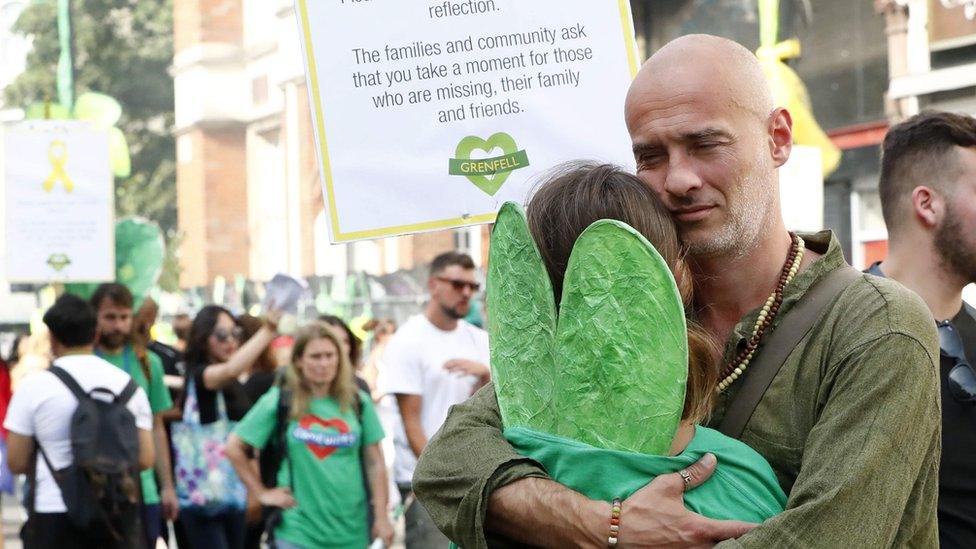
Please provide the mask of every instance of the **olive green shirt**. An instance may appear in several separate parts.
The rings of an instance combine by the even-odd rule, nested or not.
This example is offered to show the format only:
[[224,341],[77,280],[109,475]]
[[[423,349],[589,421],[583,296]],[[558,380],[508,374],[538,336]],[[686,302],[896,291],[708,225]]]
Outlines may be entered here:
[[[941,428],[937,333],[931,316],[921,299],[893,281],[864,275],[848,287],[789,356],[758,405],[740,438],[769,461],[788,496],[787,509],[739,539],[725,541],[718,547],[938,547],[936,511]],[[440,529],[466,549],[518,546],[483,530],[490,493],[504,485],[526,477],[549,478],[540,465],[516,453],[502,435],[500,413],[490,385],[464,403],[454,407],[441,430],[429,442],[414,474],[414,490]],[[826,231],[804,236],[808,248],[822,254],[786,288],[778,320],[787,314],[813,283],[845,262],[838,241]],[[756,309],[738,323],[725,347],[726,358],[743,346],[759,313]],[[721,399],[710,421],[715,426],[721,421],[728,399],[735,398],[741,379]]]

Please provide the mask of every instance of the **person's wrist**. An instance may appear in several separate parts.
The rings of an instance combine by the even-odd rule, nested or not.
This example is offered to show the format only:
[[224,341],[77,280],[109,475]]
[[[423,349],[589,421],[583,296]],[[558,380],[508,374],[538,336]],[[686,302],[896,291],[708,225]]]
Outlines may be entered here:
[[611,506],[608,502],[587,500],[578,511],[578,520],[574,521],[577,526],[576,540],[580,541],[579,546],[595,549],[606,549],[607,545],[608,520],[611,513]]

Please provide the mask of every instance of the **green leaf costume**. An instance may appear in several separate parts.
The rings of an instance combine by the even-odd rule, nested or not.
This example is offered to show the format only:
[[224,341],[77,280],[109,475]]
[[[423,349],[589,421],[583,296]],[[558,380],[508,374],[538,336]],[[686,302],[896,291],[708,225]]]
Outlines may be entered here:
[[669,267],[651,244],[633,228],[616,220],[597,220],[576,239],[564,278],[562,299],[557,313],[552,285],[536,244],[531,237],[522,207],[510,202],[502,206],[493,229],[487,278],[488,319],[493,377],[506,437],[520,453],[538,460],[555,480],[595,499],[626,498],[657,475],[675,472],[695,462],[706,452],[716,453],[720,464],[713,478],[684,496],[687,507],[713,518],[761,521],[783,510],[786,499],[772,470],[762,457],[740,442],[701,426],[684,452],[674,457],[668,455],[684,406],[688,367],[687,327],[681,297]]

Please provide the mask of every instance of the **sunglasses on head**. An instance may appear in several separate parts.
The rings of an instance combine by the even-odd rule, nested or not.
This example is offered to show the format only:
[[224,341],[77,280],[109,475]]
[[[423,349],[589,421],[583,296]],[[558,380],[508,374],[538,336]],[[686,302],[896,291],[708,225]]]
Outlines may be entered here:
[[938,331],[940,339],[940,348],[942,355],[955,360],[955,366],[950,370],[947,381],[949,390],[954,399],[963,403],[976,403],[976,373],[966,359],[961,337],[953,325],[948,321],[938,322]]
[[212,335],[220,342],[224,342],[231,338],[238,340],[242,338],[243,334],[243,330],[239,327],[235,327],[234,329],[228,330],[224,328],[219,328],[215,329]]
[[451,285],[455,291],[461,291],[465,288],[469,288],[473,292],[478,292],[482,284],[475,282],[471,282],[463,280],[454,279],[443,277],[436,277],[437,280],[451,284]]

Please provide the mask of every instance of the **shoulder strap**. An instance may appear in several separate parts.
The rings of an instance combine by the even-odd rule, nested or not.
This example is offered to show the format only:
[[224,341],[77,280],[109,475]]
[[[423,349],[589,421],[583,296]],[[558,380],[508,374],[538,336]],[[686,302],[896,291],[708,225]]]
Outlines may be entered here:
[[139,387],[134,378],[129,377],[131,378],[117,398],[117,401],[123,404],[127,404],[129,400],[133,397]]
[[287,464],[289,476],[289,483],[293,493],[295,490],[293,464],[288,451],[287,431],[287,427],[291,404],[291,392],[283,382],[279,386],[279,398],[276,413],[275,431],[274,434],[277,446],[281,455],[280,459],[284,460]]
[[812,328],[830,303],[832,303],[841,292],[863,274],[846,264],[827,274],[810,288],[803,297],[781,320],[779,324],[766,341],[749,369],[749,375],[744,377],[740,391],[731,402],[719,426],[719,431],[728,436],[738,439],[767,389],[793,350]]
[[88,394],[84,391],[74,378],[64,370],[56,365],[53,365],[47,369],[48,371],[56,376],[74,395],[79,401],[84,398],[88,398]]

